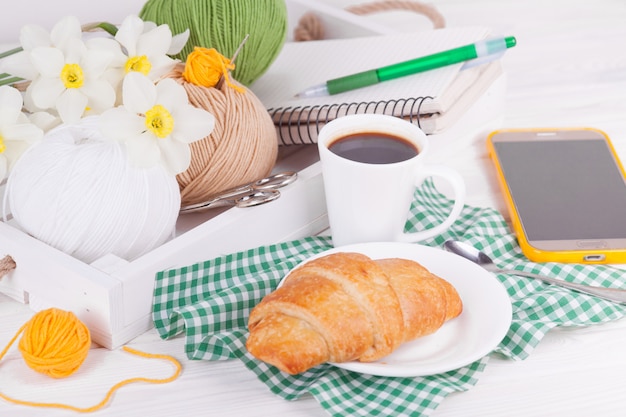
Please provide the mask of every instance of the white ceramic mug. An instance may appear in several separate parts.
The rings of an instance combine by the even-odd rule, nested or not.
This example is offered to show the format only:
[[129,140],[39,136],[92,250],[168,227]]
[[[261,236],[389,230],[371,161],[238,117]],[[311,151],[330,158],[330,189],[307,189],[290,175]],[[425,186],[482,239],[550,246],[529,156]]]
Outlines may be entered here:
[[[330,227],[334,246],[341,246],[354,243],[388,241],[417,242],[434,236],[446,230],[458,217],[465,202],[465,186],[462,178],[456,171],[444,166],[425,163],[428,152],[428,140],[425,134],[416,126],[407,121],[392,116],[359,114],[340,117],[323,126],[318,135],[318,142]],[[411,233],[404,232],[415,190],[427,177],[442,177],[452,185],[454,205],[445,221],[431,228]],[[329,149],[332,144],[335,151],[337,142],[357,134],[372,135],[372,133],[391,137],[397,141],[411,143],[416,152],[408,159],[398,162],[384,163],[360,162],[338,155]]]

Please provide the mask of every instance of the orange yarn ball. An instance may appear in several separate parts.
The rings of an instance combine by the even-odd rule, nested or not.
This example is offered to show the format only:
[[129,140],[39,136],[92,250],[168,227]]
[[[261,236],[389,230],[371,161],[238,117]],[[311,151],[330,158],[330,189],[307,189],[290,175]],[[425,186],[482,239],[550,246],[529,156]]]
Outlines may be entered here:
[[[185,81],[199,86],[208,87],[215,87],[223,76],[229,84],[230,83],[228,71],[233,70],[235,66],[230,60],[222,55],[214,48],[207,48],[195,47],[193,51],[188,55],[182,75]],[[242,88],[235,86],[239,91],[243,92]],[[235,85],[229,85],[232,87]]]
[[72,312],[52,308],[38,313],[25,325],[18,347],[27,365],[34,370],[54,378],[61,378],[66,377],[77,371],[86,358],[91,345],[91,340],[89,330]]

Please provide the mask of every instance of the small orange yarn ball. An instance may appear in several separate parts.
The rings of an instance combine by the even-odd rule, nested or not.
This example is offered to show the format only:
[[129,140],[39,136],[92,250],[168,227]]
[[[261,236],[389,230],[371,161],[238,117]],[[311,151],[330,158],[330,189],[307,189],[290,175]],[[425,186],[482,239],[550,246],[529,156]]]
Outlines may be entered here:
[[38,372],[54,378],[62,378],[70,375],[77,371],[87,357],[91,344],[91,338],[88,328],[71,312],[53,308],[38,312],[30,321],[26,323],[18,347],[27,365],[34,370]]
[[[182,75],[187,82],[200,86],[209,87],[215,87],[223,76],[229,77],[228,71],[233,70],[235,66],[230,60],[222,55],[214,48],[209,48],[195,47],[193,51],[188,55]],[[243,93],[243,88],[239,90]]]

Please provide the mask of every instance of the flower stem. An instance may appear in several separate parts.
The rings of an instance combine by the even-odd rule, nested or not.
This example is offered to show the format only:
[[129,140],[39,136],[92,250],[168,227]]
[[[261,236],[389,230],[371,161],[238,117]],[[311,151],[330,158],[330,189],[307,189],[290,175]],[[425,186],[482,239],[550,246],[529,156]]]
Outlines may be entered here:
[[[7,73],[0,73],[0,86],[9,85],[13,84],[17,82],[23,81],[23,79],[18,77],[13,76]],[[16,48],[0,53],[0,59],[4,58],[17,53],[23,51],[23,47],[16,47]]]
[[23,49],[22,47],[18,47],[13,49],[0,53],[0,59],[1,59],[14,54],[22,51]]
[[0,86],[13,84],[14,83],[18,82],[23,81],[23,79],[18,77],[12,76],[10,76],[12,75],[7,73],[3,73],[1,74],[0,75]]

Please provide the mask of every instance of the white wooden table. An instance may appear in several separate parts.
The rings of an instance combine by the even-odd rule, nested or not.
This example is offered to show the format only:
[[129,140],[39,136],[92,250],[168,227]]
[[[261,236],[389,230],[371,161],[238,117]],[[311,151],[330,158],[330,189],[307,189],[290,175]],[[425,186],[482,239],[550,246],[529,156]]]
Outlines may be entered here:
[[[507,53],[504,64],[508,79],[505,105],[495,127],[517,127],[591,126],[607,131],[622,158],[626,159],[626,3],[622,0],[472,0],[438,0],[435,4],[447,21],[447,26],[484,25],[493,27],[496,33],[517,36],[518,46]],[[626,408],[626,321],[582,329],[551,331],[528,360],[520,362],[492,358],[476,386],[470,391],[449,396],[434,413],[435,417],[468,416],[602,415],[623,416]],[[145,415],[156,416],[252,416],[286,415],[297,417],[319,417],[327,415],[314,399],[308,398],[289,403],[273,395],[238,361],[217,362],[189,361],[185,358],[182,337],[168,342],[160,340],[153,329],[128,344],[140,350],[173,355],[183,363],[184,371],[179,379],[167,385],[134,385],[121,389],[105,409],[94,414],[100,416]],[[51,380],[28,369],[14,347],[0,363],[0,392],[24,399],[64,402],[86,407],[100,400],[108,388],[119,380],[134,376],[163,377],[172,372],[169,365],[136,358],[120,351],[93,348],[86,363],[71,379]],[[433,159],[446,163],[461,171],[467,181],[470,204],[504,208],[484,147],[485,133],[492,125],[468,129],[461,123],[446,133],[433,138]],[[32,314],[29,308],[0,295],[0,349]],[[422,18],[399,11],[369,17],[375,22],[409,30],[415,27],[427,28],[430,24]],[[0,400],[0,415],[14,417],[71,415],[66,411],[45,410],[11,405]],[[17,15],[3,15],[5,29],[27,23],[29,1],[17,2]],[[53,4],[88,8],[83,2],[60,0],[37,5],[63,15]],[[136,11],[143,1],[107,1],[106,8],[110,14],[116,2],[125,6],[119,10],[128,13],[130,4],[136,3]],[[341,6],[356,2],[351,0],[324,0],[329,4]]]

